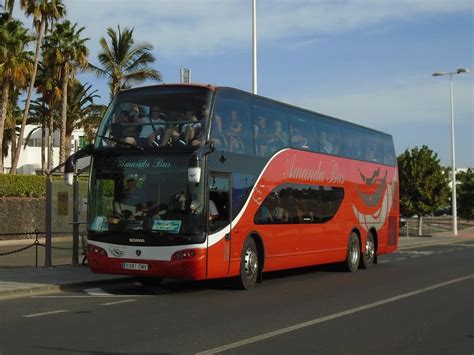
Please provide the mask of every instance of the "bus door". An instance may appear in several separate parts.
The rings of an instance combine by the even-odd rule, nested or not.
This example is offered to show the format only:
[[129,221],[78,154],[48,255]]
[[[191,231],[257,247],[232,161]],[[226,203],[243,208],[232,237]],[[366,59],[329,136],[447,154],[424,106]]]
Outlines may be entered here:
[[[219,241],[212,245],[208,245],[208,277],[222,277],[227,275],[229,270],[231,250],[231,220],[232,212],[231,189],[232,183],[230,174],[216,173],[210,173],[208,179],[208,207],[209,221],[208,228],[210,236],[219,236]],[[222,233],[223,239],[220,239]]]

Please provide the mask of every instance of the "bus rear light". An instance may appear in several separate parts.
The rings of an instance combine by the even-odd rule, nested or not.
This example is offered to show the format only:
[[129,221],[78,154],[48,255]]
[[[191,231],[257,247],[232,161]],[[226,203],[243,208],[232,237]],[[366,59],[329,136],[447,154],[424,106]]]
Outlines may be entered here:
[[182,251],[175,252],[172,256],[172,260],[185,260],[193,258],[195,255],[196,257],[196,251],[194,250],[180,250]]

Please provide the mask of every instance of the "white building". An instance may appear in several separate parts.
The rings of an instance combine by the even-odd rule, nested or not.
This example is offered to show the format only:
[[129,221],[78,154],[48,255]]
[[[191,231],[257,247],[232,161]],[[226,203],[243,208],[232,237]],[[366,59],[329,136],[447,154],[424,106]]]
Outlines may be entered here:
[[[41,128],[36,125],[27,125],[25,128],[25,140],[31,131],[35,130],[31,135],[29,140],[27,146],[22,149],[18,163],[17,174],[25,174],[34,175],[36,172],[41,170]],[[81,129],[73,132],[71,136],[71,153],[79,149],[87,143],[85,136],[84,131]],[[53,139],[53,168],[59,164],[59,149],[60,133],[58,130],[54,132]],[[4,169],[5,173],[9,172],[11,165],[11,145],[9,145],[7,157],[4,160]],[[48,132],[46,132],[46,139],[48,139]],[[47,158],[47,149],[46,151],[46,160]]]

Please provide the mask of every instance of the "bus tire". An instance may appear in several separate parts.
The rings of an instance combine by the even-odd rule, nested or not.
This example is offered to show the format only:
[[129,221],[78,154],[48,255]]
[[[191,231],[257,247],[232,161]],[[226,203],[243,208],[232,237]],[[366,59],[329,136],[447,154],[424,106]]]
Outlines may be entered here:
[[162,278],[152,277],[137,277],[138,282],[142,284],[144,286],[153,287],[160,286],[161,282],[162,282]]
[[373,235],[371,231],[369,231],[367,235],[365,248],[365,252],[361,252],[361,260],[362,262],[360,266],[364,269],[369,269],[373,266],[375,259],[375,244]]
[[238,284],[241,289],[248,290],[254,288],[256,283],[259,272],[259,263],[257,247],[253,238],[250,237],[245,240],[242,251],[240,267],[240,273],[238,277]]
[[349,238],[347,254],[345,264],[345,268],[350,272],[356,272],[358,269],[360,261],[360,247],[359,238],[356,232],[352,231]]

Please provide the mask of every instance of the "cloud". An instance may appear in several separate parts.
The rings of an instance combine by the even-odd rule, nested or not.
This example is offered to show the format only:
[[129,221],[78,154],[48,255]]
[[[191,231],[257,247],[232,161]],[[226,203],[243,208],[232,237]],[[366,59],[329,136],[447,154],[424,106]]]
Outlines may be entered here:
[[[284,93],[279,95],[281,100],[322,113],[372,127],[379,128],[393,123],[402,124],[417,122],[435,123],[449,121],[450,113],[449,82],[441,80],[430,83],[424,83],[394,87],[380,87],[370,91],[338,94],[334,92],[327,93],[327,96],[312,96],[307,93],[311,91],[302,89],[297,93],[293,87],[291,95],[287,97]],[[465,78],[467,80],[458,80],[455,84],[455,117],[457,122],[464,122],[474,124],[473,117],[473,107],[472,103],[473,91],[472,81]]]
[[[86,28],[86,35],[91,38],[91,54],[95,55],[99,48],[98,41],[108,27],[117,25],[134,27],[136,38],[153,44],[161,57],[170,58],[182,56],[201,56],[235,48],[250,47],[251,35],[251,1],[231,0],[202,0],[198,1],[184,0],[141,0],[137,1],[121,0],[66,0],[69,18]],[[303,36],[307,39],[303,42],[313,43],[311,38],[360,29],[369,28],[379,23],[394,20],[409,21],[417,16],[464,11],[473,9],[471,2],[462,0],[451,1],[439,0],[356,0],[348,1],[334,0],[316,1],[294,0],[257,0],[258,41],[272,42],[286,40],[291,44],[292,39]]]

